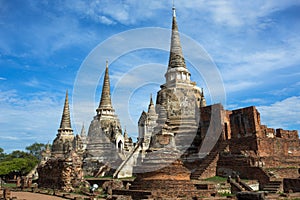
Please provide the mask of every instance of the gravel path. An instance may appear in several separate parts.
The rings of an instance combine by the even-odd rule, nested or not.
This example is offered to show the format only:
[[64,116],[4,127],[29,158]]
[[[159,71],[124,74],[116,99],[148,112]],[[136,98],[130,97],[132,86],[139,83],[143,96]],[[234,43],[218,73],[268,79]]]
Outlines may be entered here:
[[64,198],[57,197],[48,195],[41,194],[28,192],[11,192],[11,197],[17,197],[18,200],[64,200]]

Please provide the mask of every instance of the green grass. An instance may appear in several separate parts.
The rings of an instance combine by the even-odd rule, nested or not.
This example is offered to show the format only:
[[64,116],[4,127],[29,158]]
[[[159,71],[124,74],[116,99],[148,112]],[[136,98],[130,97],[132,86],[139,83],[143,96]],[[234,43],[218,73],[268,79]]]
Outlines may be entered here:
[[93,176],[84,176],[84,178],[93,178]]
[[14,183],[7,183],[2,185],[4,189],[5,188],[15,188],[16,186],[16,184]]
[[222,182],[226,182],[227,180],[227,178],[218,176],[215,176],[210,178],[204,179],[207,181],[215,182],[219,183]]
[[219,196],[224,197],[232,197],[236,195],[226,192],[222,192],[224,193],[218,193]]
[[130,177],[118,178],[118,180],[126,180],[135,179],[137,177],[134,176]]

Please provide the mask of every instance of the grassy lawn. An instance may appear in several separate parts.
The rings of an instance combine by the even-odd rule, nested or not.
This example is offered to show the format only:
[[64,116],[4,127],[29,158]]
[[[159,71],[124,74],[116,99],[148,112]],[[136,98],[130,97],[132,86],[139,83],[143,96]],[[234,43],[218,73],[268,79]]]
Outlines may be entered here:
[[16,184],[14,183],[5,183],[7,184],[3,184],[2,187],[5,188],[15,188],[16,186]]
[[217,183],[226,182],[227,180],[227,178],[218,176],[215,176],[210,178],[204,179],[207,181],[216,182]]

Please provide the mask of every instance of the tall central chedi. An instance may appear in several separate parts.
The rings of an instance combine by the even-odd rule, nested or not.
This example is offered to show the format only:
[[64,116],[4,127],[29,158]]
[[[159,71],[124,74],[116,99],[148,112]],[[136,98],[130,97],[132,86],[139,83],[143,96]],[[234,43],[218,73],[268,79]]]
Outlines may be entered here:
[[[157,150],[163,147],[172,147],[182,152],[190,148],[193,141],[197,133],[199,110],[201,106],[206,106],[203,92],[200,88],[196,86],[196,83],[190,80],[191,75],[186,66],[186,63],[182,51],[176,18],[175,7],[173,9],[172,32],[170,50],[169,62],[167,71],[165,75],[166,84],[161,85],[161,90],[158,92],[156,104],[156,111],[158,114],[158,125],[155,129],[150,146],[150,150]],[[171,141],[166,143],[166,138]]]
[[114,162],[117,162],[124,157],[123,153],[124,139],[119,119],[115,112],[112,105],[110,91],[110,82],[109,77],[108,62],[106,62],[106,66],[103,83],[101,98],[98,108],[96,110],[96,115],[92,121],[89,127],[87,138],[87,149],[86,157],[84,160],[84,170],[87,175],[94,175],[103,166],[114,165]]
[[199,114],[201,106],[205,106],[205,101],[203,91],[197,87],[195,82],[192,82],[190,78],[191,74],[187,68],[185,60],[182,51],[176,18],[175,8],[173,8],[172,31],[168,69],[165,75],[166,82],[161,87],[160,91],[158,91],[155,110],[158,115],[155,126],[151,135],[151,141],[141,164],[134,168],[134,172],[137,173],[137,177],[131,187],[131,189],[138,190],[149,190],[153,191],[157,190],[158,192],[172,198],[172,194],[168,192],[170,188],[177,188],[179,193],[182,191],[189,191],[196,194],[196,188],[190,180],[190,176],[191,172],[183,164],[189,155],[197,152],[197,146],[195,143],[198,134]]

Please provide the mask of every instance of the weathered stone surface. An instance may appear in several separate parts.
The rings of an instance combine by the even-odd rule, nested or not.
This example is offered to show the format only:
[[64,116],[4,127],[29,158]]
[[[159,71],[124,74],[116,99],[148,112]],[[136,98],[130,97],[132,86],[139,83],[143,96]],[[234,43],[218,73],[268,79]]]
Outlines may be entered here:
[[237,192],[237,196],[236,194],[238,200],[264,200],[266,199],[264,193],[252,192],[239,192],[238,194]]
[[74,151],[70,152],[69,156],[65,158],[53,158],[42,164],[37,169],[39,174],[38,185],[40,187],[59,189],[69,192],[74,191],[74,188],[78,187],[83,180],[82,161],[82,157],[78,156]]
[[300,178],[296,178],[294,179],[284,179],[283,182],[283,188],[284,192],[288,193],[299,192],[300,192]]

